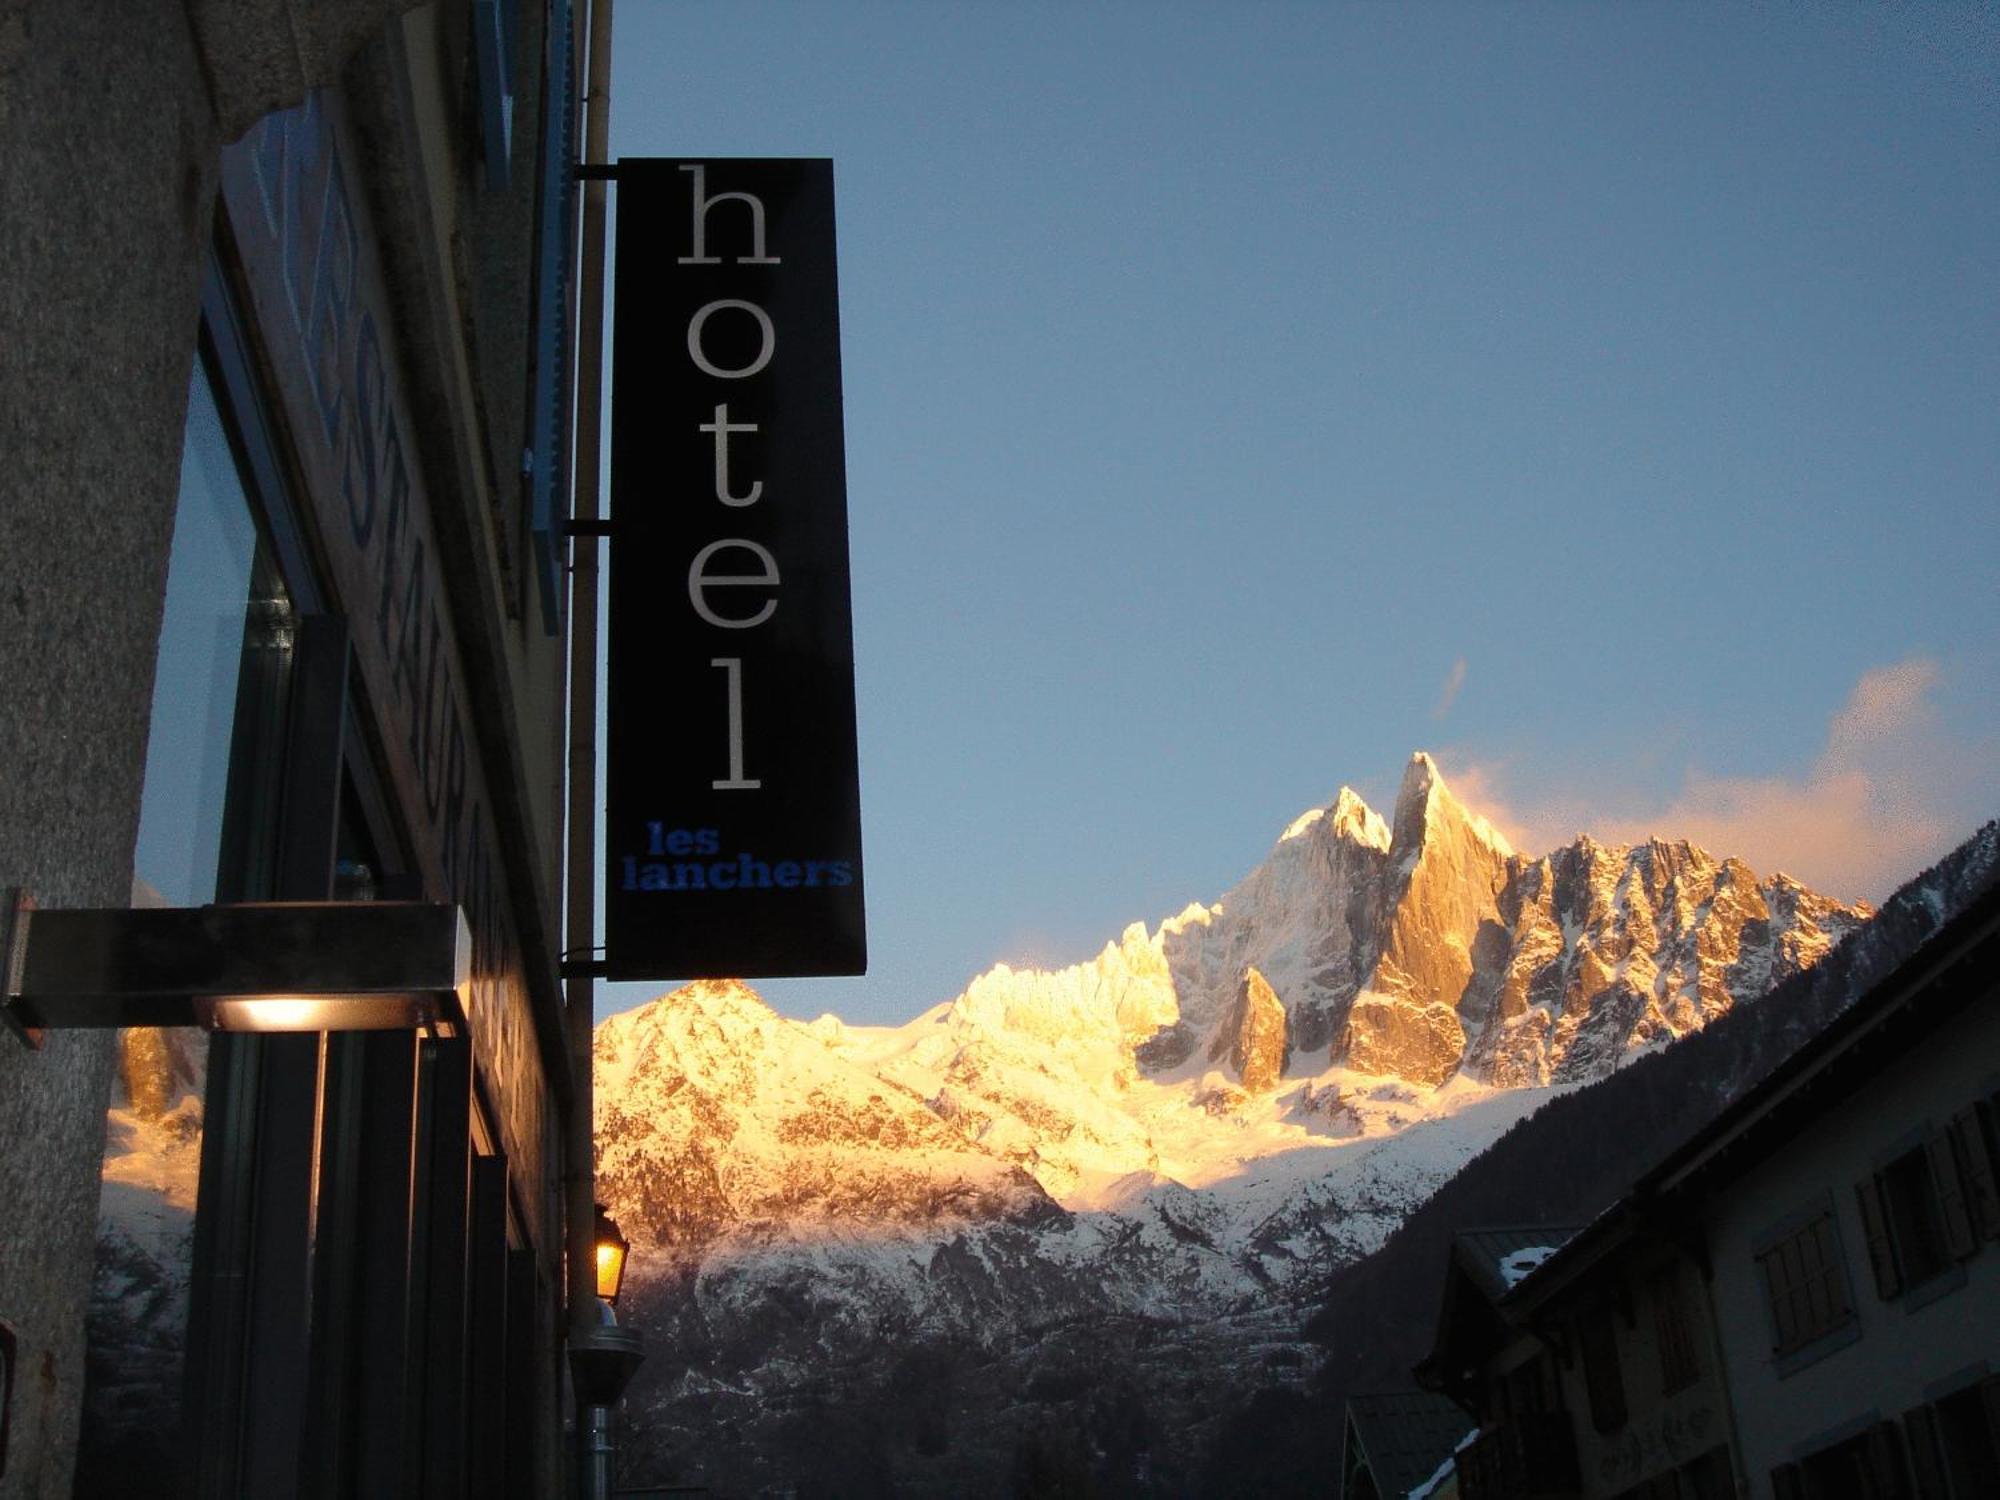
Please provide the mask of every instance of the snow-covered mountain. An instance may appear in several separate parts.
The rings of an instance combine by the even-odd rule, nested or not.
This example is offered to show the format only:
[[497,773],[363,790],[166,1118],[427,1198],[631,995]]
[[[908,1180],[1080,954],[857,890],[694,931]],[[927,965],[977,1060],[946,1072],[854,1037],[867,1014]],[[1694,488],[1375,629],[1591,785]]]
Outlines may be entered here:
[[119,1033],[119,1068],[109,1109],[92,1290],[87,1319],[89,1361],[86,1373],[84,1437],[79,1456],[77,1494],[112,1492],[142,1477],[169,1472],[176,1459],[182,1367],[185,1352],[206,1081],[208,1035],[197,1030],[140,1028]]
[[[1630,1053],[1672,1041],[1813,962],[1869,914],[1680,842],[1606,848],[1585,838],[1536,859],[1523,856],[1451,794],[1429,756],[1415,755],[1386,822],[1349,790],[1291,823],[1266,860],[1218,902],[1130,928],[1089,961],[1051,972],[993,968],[950,1001],[894,1029],[785,1021],[738,983],[701,983],[603,1023],[596,1036],[600,1193],[635,1242],[633,1309],[654,1351],[633,1392],[628,1442],[643,1463],[737,1493],[837,1469],[852,1489],[975,1494],[1007,1489],[1012,1466],[1068,1462],[1052,1434],[1098,1412],[1075,1442],[1143,1488],[1172,1492],[1214,1421],[1216,1381],[1307,1370],[1300,1311],[1334,1269],[1377,1247],[1411,1209],[1552,1090],[1603,1076]],[[867,1436],[829,1452],[828,1426]]]

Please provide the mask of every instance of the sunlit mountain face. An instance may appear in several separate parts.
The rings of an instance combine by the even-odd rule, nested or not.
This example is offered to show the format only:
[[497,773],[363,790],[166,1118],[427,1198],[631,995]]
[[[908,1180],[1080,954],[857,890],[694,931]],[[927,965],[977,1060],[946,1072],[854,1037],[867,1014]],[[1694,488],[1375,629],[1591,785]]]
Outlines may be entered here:
[[1084,1468],[1113,1487],[1178,1494],[1236,1388],[1307,1378],[1318,1353],[1297,1332],[1330,1272],[1378,1246],[1414,1206],[1552,1091],[1603,1077],[1635,1053],[1669,1044],[1815,961],[1869,914],[1681,842],[1608,847],[1583,838],[1537,858],[1521,854],[1452,795],[1428,756],[1415,755],[1386,821],[1349,790],[1285,828],[1267,859],[1217,902],[1127,930],[1088,962],[1053,971],[998,968],[900,1028],[785,1020],[740,983],[695,984],[600,1025],[596,1041],[600,1193],[635,1244],[628,1316],[646,1327],[651,1355],[630,1396],[625,1442],[633,1473],[746,1493],[816,1477],[843,1493],[1004,1494],[1017,1478]]

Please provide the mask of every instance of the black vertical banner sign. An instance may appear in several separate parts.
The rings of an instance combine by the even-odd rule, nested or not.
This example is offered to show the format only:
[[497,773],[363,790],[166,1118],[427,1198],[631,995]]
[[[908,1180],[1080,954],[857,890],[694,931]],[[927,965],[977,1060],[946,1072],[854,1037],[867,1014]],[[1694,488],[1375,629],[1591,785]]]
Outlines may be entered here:
[[617,257],[612,390],[606,863],[606,974],[615,979],[861,974],[866,963],[831,162],[824,160],[623,160],[617,164]]

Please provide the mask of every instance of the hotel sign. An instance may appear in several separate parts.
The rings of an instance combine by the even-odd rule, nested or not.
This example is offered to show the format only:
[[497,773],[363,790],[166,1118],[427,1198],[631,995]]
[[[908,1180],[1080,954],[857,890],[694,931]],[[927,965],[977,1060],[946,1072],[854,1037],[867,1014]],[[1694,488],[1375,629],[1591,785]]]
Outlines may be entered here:
[[625,160],[617,163],[617,259],[611,425],[605,972],[615,979],[860,974],[866,967],[831,163],[824,160]]

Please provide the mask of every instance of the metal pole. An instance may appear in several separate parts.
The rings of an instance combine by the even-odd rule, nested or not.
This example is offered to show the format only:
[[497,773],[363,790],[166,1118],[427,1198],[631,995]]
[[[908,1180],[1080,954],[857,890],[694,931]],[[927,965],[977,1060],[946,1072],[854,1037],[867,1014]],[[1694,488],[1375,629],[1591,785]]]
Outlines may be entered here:
[[[571,542],[569,770],[566,951],[580,958],[592,954],[595,935],[599,556],[597,538],[585,535]],[[568,1325],[573,1336],[596,1325],[593,1049],[594,980],[585,972],[566,981],[566,1031],[573,1074],[566,1171]],[[605,242],[605,183],[584,181],[579,265],[573,497],[575,519],[587,522],[599,519],[601,384]],[[583,162],[598,165],[607,160],[613,0],[593,0],[590,6]],[[579,1476],[586,1495],[608,1495],[610,1472],[608,1411],[579,1405],[576,1424]]]
[[586,1500],[610,1500],[613,1448],[610,1424],[610,1408],[600,1405],[589,1405],[579,1408],[578,1443],[582,1474],[582,1493]]

